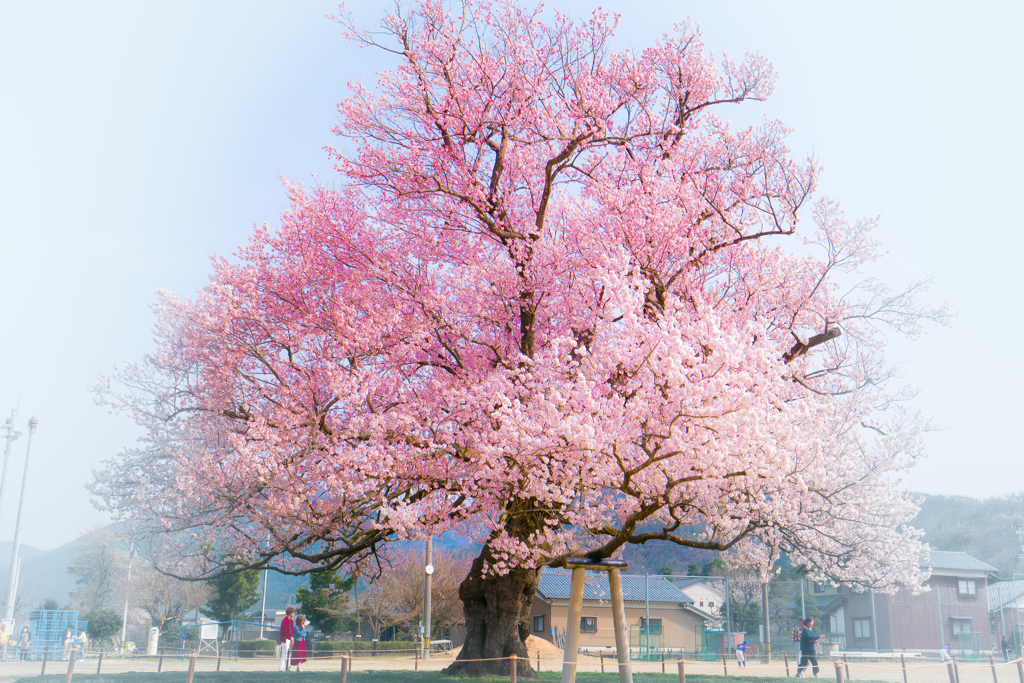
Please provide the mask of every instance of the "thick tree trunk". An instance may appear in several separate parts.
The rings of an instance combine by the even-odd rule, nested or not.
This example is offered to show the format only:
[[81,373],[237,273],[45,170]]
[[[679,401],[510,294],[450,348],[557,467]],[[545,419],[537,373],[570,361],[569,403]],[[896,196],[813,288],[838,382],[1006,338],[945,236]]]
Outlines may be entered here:
[[539,581],[539,569],[520,569],[503,576],[493,576],[485,578],[481,576],[482,558],[477,558],[469,575],[461,584],[459,592],[463,605],[466,624],[466,640],[458,657],[443,673],[454,676],[477,677],[489,675],[508,676],[510,672],[510,662],[507,658],[514,654],[518,657],[517,676],[524,678],[533,678],[537,675],[530,665],[525,641],[530,633],[529,616],[533,597]]

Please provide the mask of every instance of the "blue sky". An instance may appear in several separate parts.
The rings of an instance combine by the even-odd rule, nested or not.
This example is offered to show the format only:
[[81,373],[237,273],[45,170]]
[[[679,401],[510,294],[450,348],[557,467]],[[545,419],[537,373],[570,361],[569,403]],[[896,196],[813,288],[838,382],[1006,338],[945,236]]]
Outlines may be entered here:
[[[348,79],[367,78],[384,66],[381,55],[347,44],[325,13],[337,11],[331,2],[0,2],[0,416],[20,401],[20,425],[32,414],[40,420],[30,473],[23,541],[44,549],[70,540],[104,516],[91,508],[83,486],[92,468],[135,438],[130,425],[94,406],[85,386],[98,374],[150,350],[152,317],[147,305],[161,286],[188,294],[205,282],[210,254],[229,254],[256,222],[273,221],[286,204],[279,177],[330,182],[335,174],[322,146],[335,143],[330,128]],[[1019,3],[873,2],[665,2],[654,0],[605,0],[603,8],[623,15],[617,38],[622,46],[644,47],[671,24],[688,16],[701,25],[709,47],[740,57],[745,49],[764,53],[781,73],[776,94],[766,104],[735,111],[746,120],[776,116],[795,129],[789,141],[796,154],[813,153],[825,168],[821,191],[842,200],[849,214],[881,214],[881,236],[891,252],[875,273],[896,285],[920,277],[934,277],[933,301],[949,300],[959,314],[949,329],[934,329],[914,344],[896,343],[892,353],[921,394],[914,404],[944,429],[929,438],[930,457],[908,479],[917,491],[982,496],[1017,491],[1017,423],[1023,374],[1015,353],[1021,330],[1017,263],[1024,239],[1016,202],[1024,180],[1021,118],[1024,6]],[[25,440],[16,444],[0,518],[0,539],[12,537]],[[351,4],[358,17],[372,23],[391,2],[361,0]],[[557,0],[546,3],[573,15],[588,13],[597,3]]]

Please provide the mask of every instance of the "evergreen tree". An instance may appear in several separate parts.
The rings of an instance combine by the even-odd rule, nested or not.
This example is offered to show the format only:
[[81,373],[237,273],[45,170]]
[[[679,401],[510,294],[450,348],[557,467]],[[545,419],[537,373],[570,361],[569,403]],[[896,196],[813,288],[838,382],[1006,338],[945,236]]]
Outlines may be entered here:
[[343,578],[335,571],[323,571],[310,574],[310,588],[301,587],[297,589],[295,595],[301,606],[301,611],[316,628],[326,633],[335,633],[351,629],[355,618],[348,608],[349,600],[348,592],[353,588],[355,581],[354,577]]
[[215,594],[206,602],[207,607],[199,609],[203,615],[220,622],[236,620],[244,618],[247,612],[261,597],[260,587],[260,572],[256,570],[247,570],[220,576],[208,582]]

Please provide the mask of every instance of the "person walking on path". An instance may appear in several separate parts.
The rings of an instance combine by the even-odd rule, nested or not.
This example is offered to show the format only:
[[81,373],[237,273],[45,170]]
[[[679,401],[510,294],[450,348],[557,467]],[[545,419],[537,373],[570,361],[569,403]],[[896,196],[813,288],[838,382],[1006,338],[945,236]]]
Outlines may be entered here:
[[287,607],[285,616],[282,620],[279,630],[279,641],[280,657],[278,671],[289,671],[289,654],[294,638],[294,625],[292,616],[295,611],[295,607]]
[[744,640],[736,646],[736,655],[739,668],[746,668],[746,664],[745,657],[749,644],[747,640]]
[[68,661],[72,650],[72,645],[75,639],[72,627],[68,626],[65,631],[63,637],[63,646],[62,661]]
[[29,648],[31,644],[31,633],[28,626],[24,626],[20,633],[18,644],[19,656],[22,661],[26,661]]
[[7,657],[7,651],[9,643],[10,635],[7,622],[5,621],[0,622],[0,661],[5,662]]
[[301,671],[301,665],[307,661],[307,638],[308,632],[305,626],[305,619],[301,616],[296,616],[294,623],[294,643],[292,649],[291,660],[291,664],[296,671]]
[[1004,635],[1001,642],[1001,647],[1004,657],[1004,661],[1009,661],[1009,655],[1010,647]]
[[88,643],[88,638],[83,628],[79,628],[77,639],[78,645],[78,660],[84,660]]
[[816,655],[816,644],[820,636],[814,636],[812,629],[814,622],[813,618],[807,617],[802,621],[803,627],[801,630],[800,647],[801,655],[797,670],[796,677],[801,678],[805,677],[804,673],[809,663],[813,666],[813,676],[817,679],[819,672],[819,667]]

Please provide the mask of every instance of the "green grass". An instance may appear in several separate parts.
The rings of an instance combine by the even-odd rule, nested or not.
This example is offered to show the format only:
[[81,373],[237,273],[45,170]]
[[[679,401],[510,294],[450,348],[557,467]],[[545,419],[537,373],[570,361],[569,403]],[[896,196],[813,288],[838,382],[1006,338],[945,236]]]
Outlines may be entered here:
[[[307,672],[293,673],[265,672],[209,672],[197,671],[194,675],[194,683],[279,683],[286,681],[293,683],[338,683],[339,672]],[[359,671],[348,674],[349,683],[471,683],[487,681],[507,681],[508,677],[494,677],[467,679],[444,676],[438,672],[391,671],[364,672]],[[74,674],[74,683],[181,683],[185,678],[185,673],[180,671],[158,673],[84,674]],[[759,683],[763,681],[777,681],[773,678],[754,676],[723,676],[696,674],[687,674],[687,683]],[[634,683],[678,683],[678,674],[642,673],[633,673]],[[580,683],[618,683],[618,673],[578,672],[577,679]],[[41,676],[32,676],[20,679],[17,683],[64,683],[64,674]],[[537,679],[519,679],[549,683],[560,681],[560,671],[542,671]],[[870,683],[865,680],[857,683]]]

